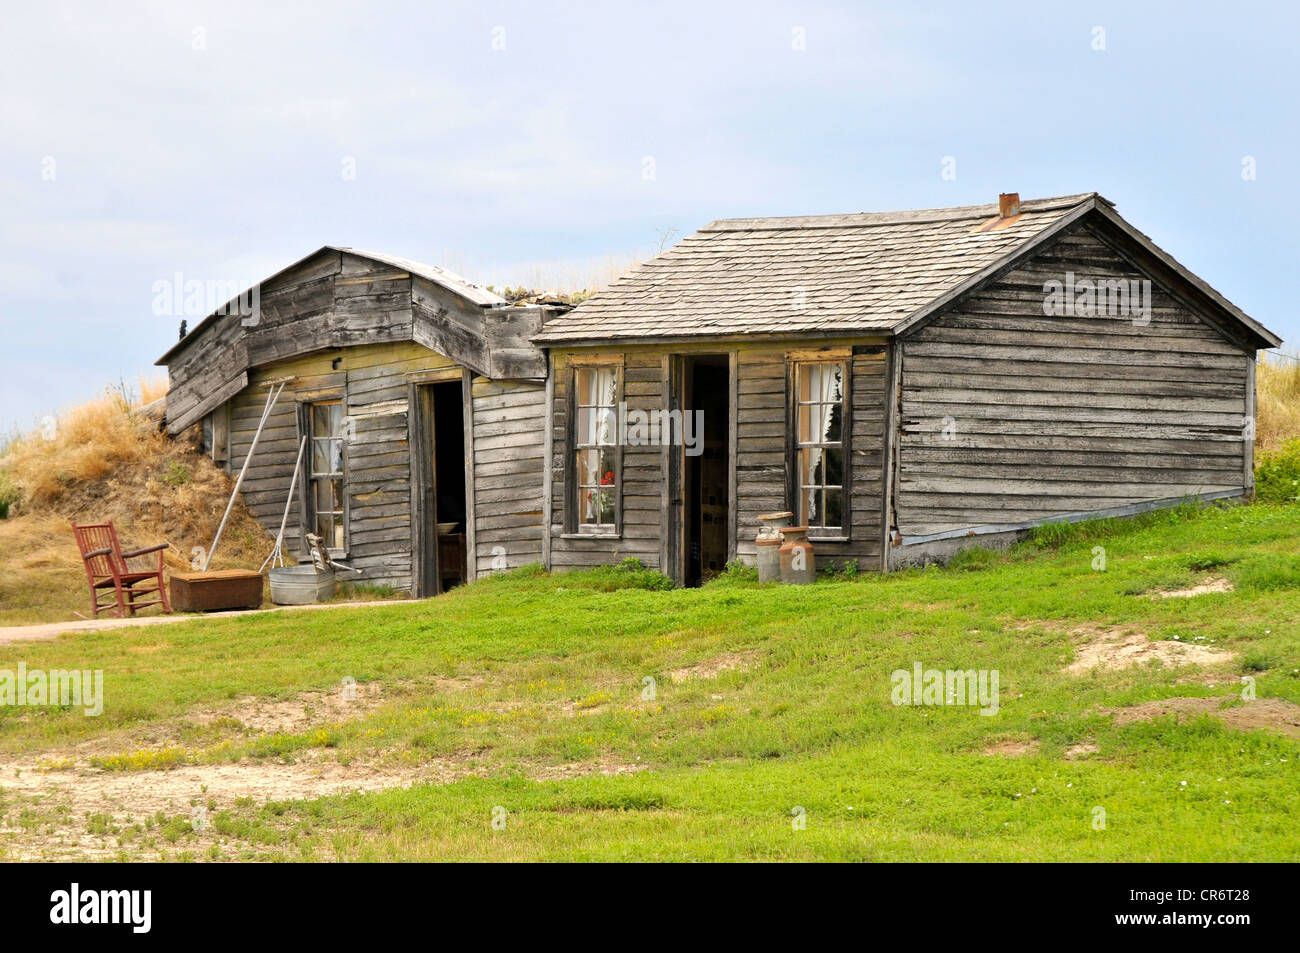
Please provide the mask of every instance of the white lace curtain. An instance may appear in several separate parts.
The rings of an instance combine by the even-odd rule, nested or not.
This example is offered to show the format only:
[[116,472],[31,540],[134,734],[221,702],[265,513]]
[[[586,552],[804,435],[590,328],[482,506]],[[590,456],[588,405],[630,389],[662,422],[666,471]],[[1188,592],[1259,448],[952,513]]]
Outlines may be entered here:
[[[828,442],[832,423],[833,410],[841,398],[841,364],[815,364],[807,366],[808,380],[808,400],[815,402],[809,407],[811,433],[806,437],[807,442]],[[826,484],[825,473],[819,479],[816,474],[823,461],[824,447],[812,447],[809,452],[809,467],[806,479],[809,484]],[[810,524],[816,524],[818,516],[817,510],[820,494],[815,491],[809,494],[807,518]]]

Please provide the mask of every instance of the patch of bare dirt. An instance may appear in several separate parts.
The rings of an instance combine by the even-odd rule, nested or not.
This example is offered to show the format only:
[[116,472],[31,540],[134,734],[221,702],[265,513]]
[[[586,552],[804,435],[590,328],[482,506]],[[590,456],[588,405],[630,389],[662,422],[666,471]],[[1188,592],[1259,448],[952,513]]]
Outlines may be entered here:
[[1067,748],[1065,755],[1066,760],[1077,760],[1086,756],[1097,753],[1099,749],[1096,743],[1091,741],[1087,741],[1078,743]]
[[1194,586],[1178,590],[1158,591],[1152,595],[1160,599],[1171,598],[1189,598],[1210,593],[1224,593],[1233,591],[1234,587],[1226,578],[1217,577],[1206,580]]
[[318,758],[287,764],[274,761],[208,765],[188,765],[170,769],[121,772],[74,766],[42,771],[38,761],[13,762],[0,767],[0,784],[7,792],[46,799],[47,804],[68,805],[76,818],[92,813],[139,817],[158,812],[187,812],[192,802],[206,804],[214,800],[220,808],[244,797],[258,802],[315,798],[354,791],[366,792],[427,782],[444,783],[464,774],[464,766],[450,760],[395,768],[387,765],[340,762]]
[[1193,643],[1172,640],[1152,641],[1143,632],[1123,627],[1086,626],[1071,630],[1070,634],[1076,641],[1075,660],[1064,669],[1068,674],[1081,675],[1095,669],[1117,670],[1154,661],[1170,666],[1187,665],[1216,665],[1233,660],[1232,653]]
[[286,700],[270,700],[251,696],[238,699],[225,706],[198,710],[187,714],[185,719],[195,724],[205,725],[220,721],[236,721],[252,732],[296,734],[324,724],[333,724],[361,717],[373,711],[384,699],[383,686],[377,682],[353,684],[346,693],[342,685],[334,692],[305,692]]
[[1117,726],[1168,716],[1181,720],[1207,715],[1220,719],[1230,727],[1239,730],[1267,729],[1294,737],[1300,737],[1300,706],[1282,699],[1257,699],[1235,704],[1228,704],[1237,700],[1237,695],[1203,697],[1179,697],[1148,702],[1116,709],[1099,709],[1100,714],[1113,715]]
[[633,774],[648,768],[647,764],[634,762],[630,763],[611,760],[606,760],[595,762],[574,762],[553,766],[534,767],[529,773],[534,780],[541,781],[565,780],[594,774],[608,776]]
[[1039,750],[1040,745],[1037,740],[1004,739],[987,745],[983,750],[983,754],[990,756],[1017,757],[1033,754]]
[[751,667],[758,654],[756,651],[745,653],[730,653],[707,659],[693,665],[670,671],[668,675],[675,684],[697,679],[712,679],[718,677],[723,671],[743,670]]

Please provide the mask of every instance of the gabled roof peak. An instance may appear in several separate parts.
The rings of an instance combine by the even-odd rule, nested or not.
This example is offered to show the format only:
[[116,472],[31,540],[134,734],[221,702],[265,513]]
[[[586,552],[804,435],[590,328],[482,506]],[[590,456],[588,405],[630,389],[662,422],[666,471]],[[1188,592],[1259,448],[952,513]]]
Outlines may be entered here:
[[[880,211],[819,215],[738,218],[716,220],[702,227],[699,232],[752,231],[762,230],[835,228],[986,219],[999,213],[998,203],[977,205],[888,211]],[[1020,203],[1021,212],[1039,212],[1071,208],[1091,199],[1096,199],[1108,205],[1114,205],[1094,191],[1072,195],[1028,200]]]

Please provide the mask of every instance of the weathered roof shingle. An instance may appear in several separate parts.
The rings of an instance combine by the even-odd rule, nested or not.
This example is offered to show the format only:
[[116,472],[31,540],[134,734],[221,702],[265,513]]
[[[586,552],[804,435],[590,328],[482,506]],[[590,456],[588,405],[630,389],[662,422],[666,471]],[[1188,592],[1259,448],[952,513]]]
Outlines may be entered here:
[[998,216],[998,205],[877,213],[721,220],[709,224],[660,255],[641,264],[567,314],[551,321],[534,340],[539,343],[581,342],[622,338],[672,338],[762,333],[889,332],[913,314],[1020,247],[1079,208],[1101,198],[1092,192],[1078,195],[1021,202],[1019,219],[997,230],[977,231],[980,224]]

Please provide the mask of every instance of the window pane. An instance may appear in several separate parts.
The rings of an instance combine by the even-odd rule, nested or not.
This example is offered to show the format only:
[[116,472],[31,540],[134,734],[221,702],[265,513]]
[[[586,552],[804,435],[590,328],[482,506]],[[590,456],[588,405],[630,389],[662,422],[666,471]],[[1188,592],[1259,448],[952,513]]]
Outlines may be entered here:
[[824,491],[823,521],[819,525],[830,527],[842,527],[842,491],[837,489],[829,489]]
[[341,517],[335,520],[332,546],[336,549],[345,549],[345,542],[344,523]]
[[617,439],[617,416],[615,408],[602,408],[596,412],[595,429],[595,442],[604,445],[613,445]]
[[311,468],[313,474],[329,473],[329,440],[312,439],[312,453]]
[[332,439],[328,441],[329,447],[329,464],[331,473],[343,473],[343,441],[340,439]]
[[577,442],[579,446],[590,445],[614,445],[617,439],[617,413],[615,408],[582,408],[577,411]]
[[813,432],[814,408],[809,405],[801,404],[797,410],[797,439],[800,444],[814,441]]
[[316,518],[316,532],[321,538],[326,547],[332,545],[331,541],[333,537],[333,515],[329,513],[319,513]]
[[822,365],[821,395],[818,399],[829,402],[840,402],[843,398],[842,380],[843,372],[843,364],[834,364]]
[[598,372],[598,402],[602,405],[612,407],[616,404],[617,386],[617,376],[614,368],[601,368]]
[[799,451],[799,481],[801,486],[821,486],[833,481],[827,480],[827,454],[831,452],[843,453],[837,450],[833,451],[820,447],[804,448]]
[[596,422],[597,409],[589,408],[579,408],[577,414],[576,442],[579,446],[590,445],[595,442]]
[[614,450],[599,450],[599,484],[606,486],[613,486],[616,481],[616,458]]
[[330,405],[316,404],[312,406],[312,424],[313,436],[317,438],[329,437],[331,433],[330,416]]
[[599,522],[603,524],[612,525],[616,523],[615,506],[615,488],[611,486],[601,490],[598,498],[599,510]]
[[600,450],[579,450],[577,454],[577,481],[579,485],[596,485],[598,481],[600,458]]
[[617,487],[610,485],[609,486],[580,487],[579,508],[580,523],[589,525],[598,524],[615,524],[615,504]]
[[842,442],[842,425],[843,407],[841,403],[824,406],[822,420],[825,436],[821,439],[825,442]]
[[609,366],[599,368],[578,368],[575,372],[575,394],[579,406],[612,406],[616,405],[617,385],[617,369]]
[[834,486],[843,486],[843,450],[838,448],[828,448],[823,451],[823,477],[820,481],[823,485]]
[[319,517],[327,515],[335,509],[333,504],[332,481],[326,480],[316,480],[315,485],[315,493],[314,508]]
[[810,526],[818,525],[818,498],[816,490],[804,487],[800,491],[799,497],[800,521],[801,525]]
[[336,437],[341,435],[343,411],[341,402],[321,403],[312,405],[312,436],[316,438]]

